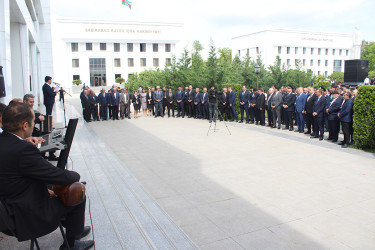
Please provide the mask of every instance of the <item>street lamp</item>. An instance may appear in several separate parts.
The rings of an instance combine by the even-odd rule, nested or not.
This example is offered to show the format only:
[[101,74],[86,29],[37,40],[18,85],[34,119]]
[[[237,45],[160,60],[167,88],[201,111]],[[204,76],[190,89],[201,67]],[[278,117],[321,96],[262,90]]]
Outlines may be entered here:
[[257,76],[257,89],[259,89],[259,85],[258,78],[260,71],[260,66],[257,64],[255,67],[255,72]]

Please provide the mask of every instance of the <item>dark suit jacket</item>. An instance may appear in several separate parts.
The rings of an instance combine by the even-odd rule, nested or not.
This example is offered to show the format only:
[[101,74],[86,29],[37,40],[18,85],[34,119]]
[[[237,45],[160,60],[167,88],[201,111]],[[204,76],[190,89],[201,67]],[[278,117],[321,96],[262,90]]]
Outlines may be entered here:
[[295,107],[296,95],[294,93],[290,93],[285,96],[284,105],[287,105],[288,107],[288,108],[284,110],[288,111],[295,111]]
[[169,103],[172,101],[173,103],[175,96],[172,91],[171,93],[168,92],[166,96],[168,104]]
[[85,95],[84,94],[81,100],[82,106],[82,108],[89,109],[90,107],[90,96],[89,94],[87,99]]
[[6,204],[14,216],[16,227],[16,235],[18,240],[22,241],[42,236],[51,232],[57,228],[62,215],[65,213],[66,209],[59,198],[51,198],[47,190],[47,184],[62,185],[67,185],[80,180],[80,175],[74,171],[63,170],[52,165],[42,157],[39,150],[34,146],[10,133],[4,132],[0,137],[0,157],[1,161],[0,168],[0,197]]
[[108,104],[108,94],[106,93],[105,92],[103,97],[103,93],[100,93],[98,97],[99,104],[102,106],[107,106]]
[[195,91],[193,102],[196,103],[201,103],[202,98],[201,93],[198,92],[197,94]]
[[154,99],[152,91],[151,93],[147,93],[146,96],[148,106],[149,105],[153,105],[154,103],[153,99]]
[[45,83],[42,88],[44,99],[44,104],[47,105],[53,105],[55,102],[56,91],[55,93],[50,86],[46,83]]
[[307,97],[305,106],[305,110],[308,114],[312,114],[313,113],[313,109],[315,101],[316,96],[315,93],[311,95],[311,97],[309,96]]
[[90,95],[89,97],[90,103],[90,107],[95,107],[95,104],[98,104],[99,102],[98,98],[95,94],[94,96]]
[[254,93],[254,92],[250,94],[250,104],[256,104],[257,103],[257,99],[259,95],[258,93]]
[[181,101],[183,101],[185,98],[185,93],[182,89],[181,91],[177,90],[175,95],[176,99],[176,100]]
[[334,120],[338,121],[339,119],[339,117],[337,115],[341,108],[342,103],[343,101],[343,99],[340,95],[328,108],[328,120]]
[[266,98],[264,93],[260,94],[257,98],[256,107],[258,109],[263,108],[261,109],[265,110],[265,100]]
[[219,95],[219,100],[221,105],[223,106],[225,102],[225,106],[229,106],[229,94],[227,93],[226,92],[224,97],[224,92],[220,97]]
[[[118,92],[114,93],[115,92],[110,93],[109,102],[109,104],[110,104],[114,106],[116,106],[117,104],[117,107],[120,103],[120,96]],[[115,95],[116,93],[116,97],[115,99]]]
[[233,91],[229,92],[228,99],[228,104],[232,104],[232,106],[235,106],[236,105],[235,92],[232,90]]
[[244,104],[245,106],[248,105],[248,104],[250,100],[250,92],[246,90],[245,92],[243,91],[240,92],[239,97],[239,102],[241,106],[241,102],[242,102],[246,103]]
[[352,122],[353,120],[353,105],[354,103],[352,99],[348,99],[350,100],[346,100],[344,104],[342,104],[341,110],[339,112],[341,118],[340,119],[341,122]]
[[193,90],[190,91],[190,89],[187,93],[187,100],[194,100],[195,94],[196,92]]
[[324,96],[322,94],[319,99],[317,96],[314,103],[313,112],[317,112],[317,117],[323,117],[323,116],[325,109],[326,100]]

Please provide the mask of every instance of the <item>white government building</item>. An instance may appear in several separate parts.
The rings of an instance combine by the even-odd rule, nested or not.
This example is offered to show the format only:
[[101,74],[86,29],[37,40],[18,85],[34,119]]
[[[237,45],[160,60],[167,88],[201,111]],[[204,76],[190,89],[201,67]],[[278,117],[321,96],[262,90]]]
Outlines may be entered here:
[[121,77],[127,80],[130,76],[148,69],[154,69],[158,68],[163,69],[165,65],[171,62],[173,55],[179,55],[187,44],[186,32],[183,24],[177,23],[142,22],[131,21],[57,18],[52,20],[53,48],[53,52],[55,72],[55,81],[69,88],[72,84],[73,80],[79,79],[84,83],[90,86],[113,86],[117,77]]
[[353,34],[347,33],[333,33],[323,32],[305,31],[286,29],[271,28],[257,32],[232,38],[232,53],[233,57],[237,55],[243,57],[248,53],[254,60],[260,56],[263,62],[267,67],[274,64],[278,55],[281,59],[281,63],[290,68],[295,69],[298,62],[306,70],[310,69],[316,75],[322,75],[326,77],[336,71],[344,71],[344,61],[350,59],[360,59],[360,54],[361,42],[360,33],[357,28]]
[[0,99],[0,102],[7,104],[13,98],[21,98],[27,93],[32,93],[37,97],[35,107],[36,108],[39,101],[43,98],[42,91],[42,86],[44,83],[44,76],[48,75],[52,76],[54,75],[52,59],[52,52],[50,14],[50,0],[2,0],[0,3],[0,64],[3,68],[6,96]]

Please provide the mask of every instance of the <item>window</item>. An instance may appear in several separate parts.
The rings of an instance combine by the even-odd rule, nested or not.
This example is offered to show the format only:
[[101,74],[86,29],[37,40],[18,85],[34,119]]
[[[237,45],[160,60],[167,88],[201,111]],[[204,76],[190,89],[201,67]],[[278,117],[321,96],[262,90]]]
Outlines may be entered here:
[[334,60],[333,65],[333,70],[334,72],[339,71],[341,72],[342,70],[342,60]]
[[332,52],[333,55],[335,55],[335,49],[333,49]]
[[159,65],[159,58],[153,58],[153,65],[154,67],[158,67]]
[[278,54],[281,54],[282,50],[282,47],[280,46],[278,46]]
[[303,48],[303,53],[305,56],[306,52],[306,48]]
[[78,43],[71,43],[71,48],[72,52],[78,52]]
[[287,47],[287,54],[290,54],[290,47]]
[[299,66],[297,65],[301,62],[300,61],[299,59],[295,59],[295,66]]
[[327,49],[326,48],[326,53],[324,54],[328,55],[329,50]]
[[260,47],[256,47],[256,53],[259,54],[260,53],[259,48]]
[[140,63],[141,67],[146,67],[146,58],[140,58]]
[[320,73],[322,72],[318,71],[318,75],[322,74]]
[[171,65],[171,58],[166,58],[166,65],[169,66]]
[[238,56],[242,55],[241,54],[239,49],[238,52]]
[[290,59],[287,59],[287,66],[290,66]]
[[101,51],[105,51],[106,49],[106,43],[100,43],[100,49]]
[[80,75],[73,75],[73,80],[79,80],[80,79]]
[[295,54],[298,54],[298,47],[295,47]]
[[325,77],[328,77],[328,71],[325,71]]
[[140,52],[146,52],[146,44],[145,43],[141,43],[140,46]]
[[115,74],[115,79],[120,78],[121,78],[121,74]]
[[327,68],[328,64],[328,60],[325,60],[325,65]]
[[165,52],[171,52],[171,44],[165,44]]
[[158,44],[153,44],[153,52],[158,52]]
[[318,60],[318,66],[321,66],[321,60]]
[[346,50],[346,56],[349,56],[349,50]]
[[339,50],[339,55],[342,56],[342,49]]
[[318,55],[321,55],[321,48],[319,48],[318,51]]
[[128,79],[132,78],[134,75],[134,73],[129,73],[128,75]]
[[121,67],[121,59],[119,58],[115,58],[114,61],[114,67]]
[[127,43],[127,52],[133,52],[133,43]]
[[89,58],[90,78],[90,86],[106,86],[106,59],[104,58]]
[[114,43],[114,52],[120,52],[120,43]]
[[310,61],[310,66],[313,66],[313,62],[315,61],[311,60]]
[[134,59],[132,58],[128,58],[128,67],[134,67]]
[[311,48],[311,55],[315,54],[314,53],[314,48]]
[[79,59],[72,59],[72,67],[74,68],[78,68],[79,66]]
[[306,59],[303,59],[303,66],[306,66]]
[[92,51],[92,43],[86,43],[86,51]]

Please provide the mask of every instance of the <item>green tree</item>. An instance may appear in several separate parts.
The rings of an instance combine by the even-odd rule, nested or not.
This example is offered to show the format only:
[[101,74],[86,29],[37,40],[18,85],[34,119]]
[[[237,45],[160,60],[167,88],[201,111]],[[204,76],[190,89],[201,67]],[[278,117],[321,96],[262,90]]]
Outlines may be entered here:
[[332,80],[331,81],[335,79],[336,79],[338,83],[339,82],[343,83],[344,81],[344,72],[336,71],[334,72],[329,76],[328,75],[328,79]]
[[369,71],[374,71],[375,69],[375,42],[371,42],[369,45],[365,46],[362,47],[361,56],[362,60],[363,59],[369,60]]
[[220,80],[222,80],[222,72],[218,67],[218,60],[216,50],[216,48],[213,41],[211,39],[210,46],[209,54],[206,65],[207,69],[206,75],[207,73],[207,81],[206,85],[209,87],[211,85],[217,85],[218,88],[221,88],[221,84]]

